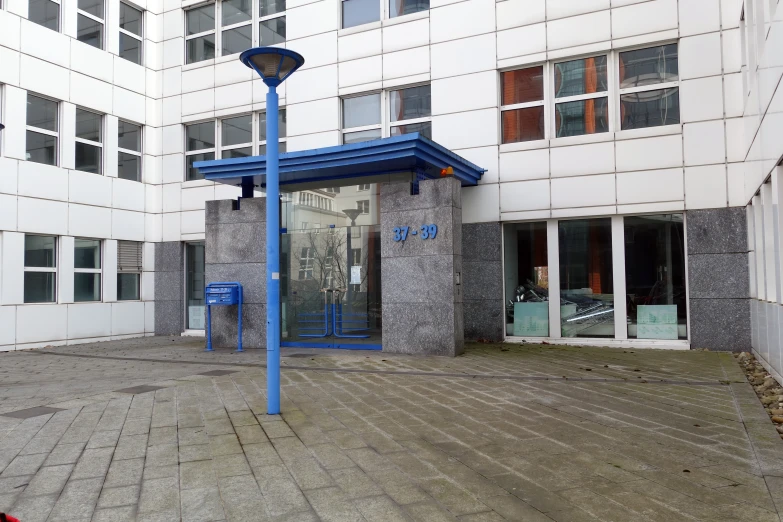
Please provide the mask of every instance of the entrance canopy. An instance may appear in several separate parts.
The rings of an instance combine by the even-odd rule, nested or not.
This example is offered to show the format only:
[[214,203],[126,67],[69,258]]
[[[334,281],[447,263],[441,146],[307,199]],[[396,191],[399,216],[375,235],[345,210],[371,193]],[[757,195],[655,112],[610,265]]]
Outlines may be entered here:
[[[303,190],[310,188],[385,181],[393,179],[432,179],[440,177],[443,170],[451,167],[454,177],[465,186],[476,185],[485,170],[477,166],[418,133],[413,133],[381,139],[318,149],[281,153],[279,161],[280,186],[290,191]],[[251,181],[257,187],[266,187],[266,156],[261,156],[196,162],[194,166],[209,180],[237,186],[248,185]]]

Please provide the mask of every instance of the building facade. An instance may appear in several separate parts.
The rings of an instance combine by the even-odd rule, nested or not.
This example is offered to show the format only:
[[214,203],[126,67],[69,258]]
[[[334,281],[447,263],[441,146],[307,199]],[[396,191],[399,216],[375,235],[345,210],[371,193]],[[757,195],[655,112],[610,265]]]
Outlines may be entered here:
[[[417,132],[486,170],[477,186],[462,188],[464,323],[466,337],[688,348],[757,349],[771,367],[781,369],[778,317],[782,308],[776,178],[783,146],[779,137],[782,11],[777,0],[429,0],[227,0],[219,2],[152,0],[3,0],[0,9],[0,136],[0,346],[3,350],[144,335],[202,331],[207,201],[237,199],[241,189],[205,181],[193,162],[265,153],[265,85],[238,61],[238,52],[255,45],[283,45],[304,55],[306,65],[280,87],[282,151],[298,151]],[[346,209],[357,209],[356,228],[380,226],[379,180],[366,184],[313,187],[286,195],[286,230],[312,238],[318,231],[352,224]],[[292,280],[318,278],[320,253],[298,247],[288,258]],[[366,234],[350,260],[351,266],[370,249]]]

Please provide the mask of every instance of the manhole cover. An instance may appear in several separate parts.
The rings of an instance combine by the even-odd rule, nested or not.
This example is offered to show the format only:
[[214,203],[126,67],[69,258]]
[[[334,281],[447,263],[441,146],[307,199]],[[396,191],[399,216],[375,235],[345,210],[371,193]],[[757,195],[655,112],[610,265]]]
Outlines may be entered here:
[[10,417],[24,419],[45,415],[54,413],[65,410],[58,408],[47,407],[36,407],[0,414],[0,415]]

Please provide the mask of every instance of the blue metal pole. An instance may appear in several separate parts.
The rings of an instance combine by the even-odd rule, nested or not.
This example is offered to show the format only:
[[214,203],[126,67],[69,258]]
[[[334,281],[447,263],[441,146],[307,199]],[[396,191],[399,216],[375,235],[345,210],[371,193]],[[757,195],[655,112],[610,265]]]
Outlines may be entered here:
[[207,342],[205,351],[213,351],[212,345],[211,332],[211,308],[208,304],[206,307],[206,336]]
[[243,352],[242,338],[243,318],[242,320],[243,293],[243,287],[239,284],[238,293],[239,298],[238,307],[238,345],[237,352]]
[[278,97],[275,86],[269,86],[266,101],[266,137],[267,141],[266,158],[266,229],[267,297],[266,301],[267,309],[267,390],[268,414],[275,415],[280,413],[280,307],[279,252],[280,227],[279,222],[279,172]]

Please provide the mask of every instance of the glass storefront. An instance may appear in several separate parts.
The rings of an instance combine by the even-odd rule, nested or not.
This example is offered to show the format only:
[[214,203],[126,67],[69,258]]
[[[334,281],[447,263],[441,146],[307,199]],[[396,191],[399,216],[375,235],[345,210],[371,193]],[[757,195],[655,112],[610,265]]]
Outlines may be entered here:
[[205,305],[204,301],[205,289],[205,246],[203,242],[186,243],[186,293],[185,297],[186,305],[186,328],[194,330],[203,330],[205,327]]
[[509,224],[504,228],[505,260],[506,272],[505,276],[506,314],[506,335],[524,337],[549,337],[549,321],[548,300],[549,284],[547,254],[547,227],[545,222]]

